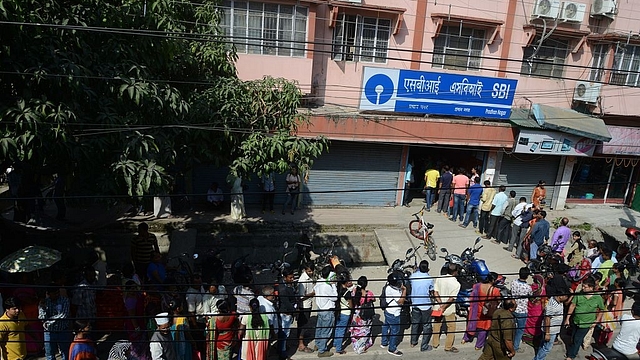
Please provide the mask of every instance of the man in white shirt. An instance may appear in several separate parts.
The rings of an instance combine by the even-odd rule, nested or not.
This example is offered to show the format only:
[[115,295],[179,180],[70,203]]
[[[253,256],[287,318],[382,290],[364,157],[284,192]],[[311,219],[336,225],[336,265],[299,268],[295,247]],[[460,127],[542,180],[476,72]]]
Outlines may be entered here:
[[401,309],[405,302],[406,294],[406,288],[403,283],[403,274],[399,272],[394,272],[388,275],[387,284],[384,288],[386,299],[386,307],[384,310],[385,319],[382,327],[381,344],[381,348],[387,348],[388,353],[395,356],[402,356],[403,354],[397,347],[400,341],[400,321]]
[[442,310],[442,316],[436,318],[433,327],[433,331],[432,344],[433,348],[438,348],[440,344],[440,335],[442,324],[446,324],[447,334],[445,345],[445,351],[455,353],[460,351],[454,347],[456,324],[456,309],[455,305],[457,296],[460,290],[460,284],[456,278],[458,274],[458,266],[454,264],[450,264],[448,270],[448,274],[436,279],[434,285],[434,297],[439,305],[433,305],[433,310]]
[[321,276],[314,288],[316,304],[318,308],[317,315],[317,319],[315,335],[315,342],[318,349],[318,357],[329,357],[334,354],[328,350],[328,340],[332,338],[332,334],[335,326],[335,305],[338,298],[337,290],[334,278],[335,276],[330,265],[322,269]]
[[495,238],[497,235],[498,222],[502,215],[504,208],[508,201],[508,197],[506,193],[506,186],[502,185],[498,189],[499,191],[494,197],[492,201],[490,216],[490,221],[488,229],[484,238],[487,239]]
[[308,327],[309,322],[313,305],[313,298],[315,295],[314,286],[315,288],[315,281],[313,277],[314,268],[313,264],[306,263],[298,281],[298,295],[302,302],[302,307],[299,311],[297,322],[297,330],[299,342],[298,347],[298,351],[303,352],[311,352],[312,350],[307,347],[304,342],[305,338],[305,331]]
[[207,192],[207,202],[210,207],[215,208],[219,207],[222,203],[224,200],[224,195],[217,182],[213,182]]
[[525,197],[520,197],[519,202],[514,208],[512,212],[512,216],[513,220],[512,224],[511,235],[508,246],[503,248],[508,251],[511,252],[523,238],[526,233],[521,227],[522,221],[522,213],[527,209],[531,208],[532,204],[528,204]]
[[279,323],[274,305],[275,297],[275,291],[273,286],[267,285],[262,288],[261,293],[262,295],[257,297],[260,305],[260,312],[266,315],[270,326],[276,333],[279,329]]
[[203,307],[202,312],[206,322],[208,317],[216,315],[220,312],[217,307],[217,301],[227,299],[228,295],[224,286],[223,285],[219,285],[215,279],[211,279],[207,287],[207,292],[203,296]]
[[615,339],[612,346],[615,350],[625,355],[627,359],[640,359],[637,349],[637,345],[640,339],[640,302],[634,302],[631,309],[631,315],[627,314],[623,314],[620,320],[621,324],[620,332]]

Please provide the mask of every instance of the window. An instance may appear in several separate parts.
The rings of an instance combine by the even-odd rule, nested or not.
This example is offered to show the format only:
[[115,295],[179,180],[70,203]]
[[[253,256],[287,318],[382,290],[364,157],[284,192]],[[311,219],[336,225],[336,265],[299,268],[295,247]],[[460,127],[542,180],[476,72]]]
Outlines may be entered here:
[[640,46],[625,45],[618,45],[615,56],[610,80],[610,84],[632,86],[640,86],[638,76],[640,69]]
[[239,53],[244,53],[289,56],[305,56],[305,42],[307,38],[307,26],[308,8],[299,6],[236,0],[228,0],[223,2],[222,8],[224,13],[221,26],[226,36],[231,38]]
[[355,61],[385,63],[387,59],[387,52],[391,29],[391,20],[386,19],[363,17],[359,15],[348,15],[343,13],[338,15],[338,20],[334,28],[333,39],[332,59],[339,61]]
[[443,26],[435,41],[433,60],[432,67],[456,70],[479,70],[481,61],[482,52],[485,45],[485,31],[477,29],[455,26]]
[[525,75],[537,76],[554,78],[563,76],[565,60],[568,55],[569,47],[569,40],[551,39],[546,40],[539,46],[540,40],[538,36],[529,47],[525,48],[522,62],[521,73]]
[[592,56],[593,54],[591,69],[589,79],[592,81],[602,81],[602,77],[605,69],[606,63],[607,55],[609,51],[609,45],[603,44],[599,44],[594,46],[593,45]]

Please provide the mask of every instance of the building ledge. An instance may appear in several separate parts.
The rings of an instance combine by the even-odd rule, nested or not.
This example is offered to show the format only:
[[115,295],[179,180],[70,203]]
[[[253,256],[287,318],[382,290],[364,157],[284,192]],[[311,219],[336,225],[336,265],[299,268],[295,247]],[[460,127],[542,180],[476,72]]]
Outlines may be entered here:
[[486,19],[461,15],[440,13],[432,13],[431,16],[435,22],[436,28],[432,37],[435,38],[439,35],[441,29],[444,24],[462,24],[474,28],[483,28],[492,29],[493,31],[487,42],[488,45],[493,44],[499,32],[500,28],[505,22],[500,20]]
[[403,21],[403,15],[407,10],[404,8],[390,7],[384,6],[365,4],[342,1],[331,0],[327,3],[331,7],[329,27],[333,28],[336,23],[340,9],[349,9],[353,11],[363,12],[377,15],[384,14],[395,16],[395,22],[392,32],[394,36],[398,33]]

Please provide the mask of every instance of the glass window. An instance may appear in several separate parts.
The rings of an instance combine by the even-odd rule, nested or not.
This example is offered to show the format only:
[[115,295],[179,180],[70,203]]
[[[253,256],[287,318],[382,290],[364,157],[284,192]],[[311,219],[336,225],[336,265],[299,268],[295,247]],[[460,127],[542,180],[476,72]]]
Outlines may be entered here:
[[391,33],[391,21],[387,19],[364,17],[357,15],[348,15],[343,13],[338,15],[338,20],[334,28],[333,39],[332,59],[339,61],[356,61],[386,63],[389,40]]
[[521,72],[523,75],[527,75],[554,78],[558,78],[563,76],[566,57],[568,56],[569,44],[569,40],[551,39],[547,39],[541,44],[538,36],[530,46],[526,47],[524,50]]
[[453,26],[443,26],[440,33],[436,38],[434,42],[434,51],[432,67],[459,70],[479,70],[480,66],[482,53],[486,42],[484,30],[475,29],[467,27]]
[[638,71],[640,71],[640,46],[624,45],[618,45],[615,53],[613,68],[611,74],[610,83],[616,85],[636,86],[640,86],[638,76]]
[[592,62],[590,74],[589,79],[592,81],[602,81],[602,78],[606,64],[607,55],[609,51],[609,45],[605,44],[598,44],[592,47]]
[[234,0],[227,0],[222,3],[221,8],[224,12],[221,27],[227,36],[231,38],[239,53],[246,53],[271,55],[304,57],[306,48],[308,8],[295,5],[283,5],[250,1]]

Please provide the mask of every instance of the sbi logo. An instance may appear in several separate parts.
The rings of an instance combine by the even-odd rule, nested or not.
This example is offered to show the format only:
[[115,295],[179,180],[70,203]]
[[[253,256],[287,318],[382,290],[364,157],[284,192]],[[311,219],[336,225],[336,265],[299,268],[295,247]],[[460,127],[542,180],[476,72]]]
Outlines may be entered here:
[[495,83],[492,90],[491,97],[495,99],[507,99],[509,98],[510,88],[510,84],[499,83]]

